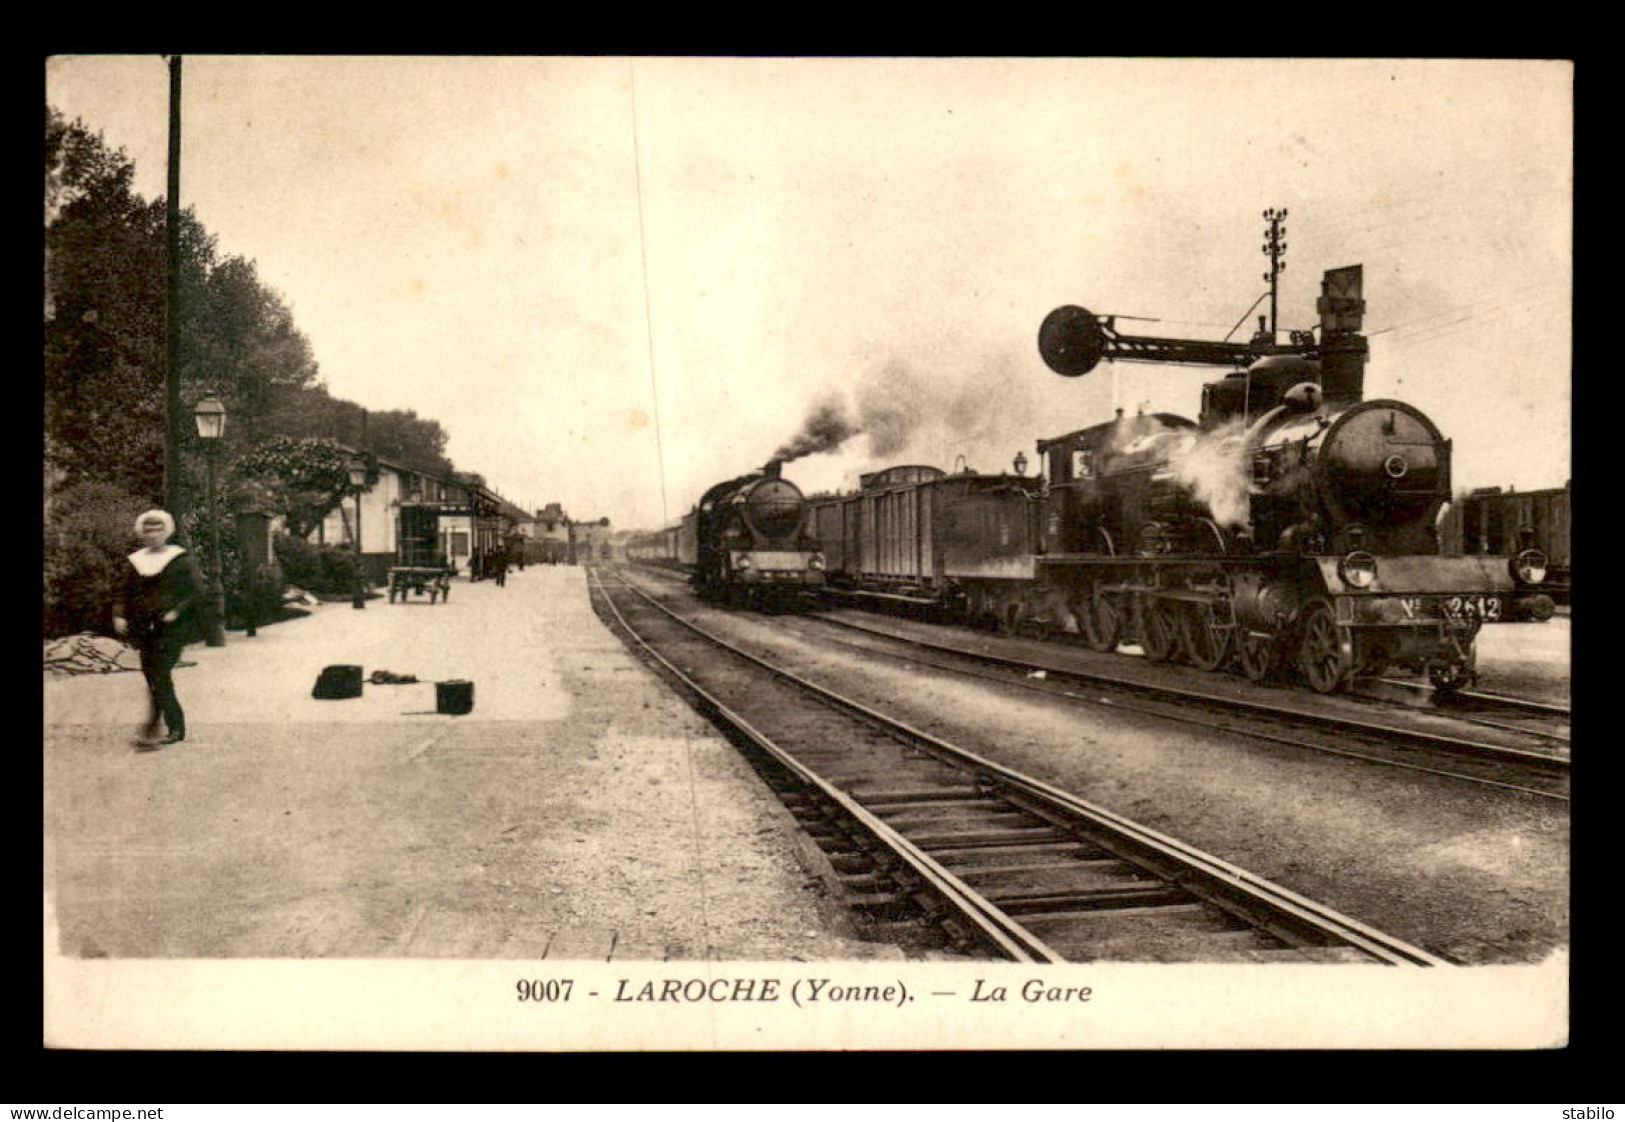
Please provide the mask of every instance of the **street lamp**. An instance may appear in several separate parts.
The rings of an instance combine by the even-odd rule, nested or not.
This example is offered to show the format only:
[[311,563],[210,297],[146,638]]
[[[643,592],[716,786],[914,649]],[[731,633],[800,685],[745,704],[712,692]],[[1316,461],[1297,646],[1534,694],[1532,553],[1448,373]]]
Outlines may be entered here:
[[363,454],[357,452],[352,458],[348,467],[350,481],[355,494],[356,506],[355,531],[354,538],[356,567],[352,605],[353,609],[365,609],[364,583],[362,569],[362,495],[366,485],[369,465]]
[[1012,465],[1017,475],[1024,475],[1028,465],[1028,460],[1023,451],[1018,451],[1015,456]]
[[220,543],[219,518],[216,501],[216,473],[219,444],[225,430],[227,411],[212,391],[194,407],[194,417],[198,434],[205,446],[207,466],[207,501],[211,531],[212,567],[210,592],[213,606],[206,642],[207,647],[221,647],[225,645],[224,621],[225,615],[222,556]]

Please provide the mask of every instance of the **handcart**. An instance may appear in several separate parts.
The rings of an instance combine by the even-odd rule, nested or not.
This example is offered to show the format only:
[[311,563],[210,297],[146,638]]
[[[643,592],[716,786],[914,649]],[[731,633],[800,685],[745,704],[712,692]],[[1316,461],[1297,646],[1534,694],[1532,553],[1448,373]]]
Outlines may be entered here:
[[430,605],[449,598],[451,579],[450,571],[443,567],[417,566],[400,566],[389,569],[388,597],[391,604],[395,603],[398,597],[402,603],[408,602],[411,596],[428,595]]

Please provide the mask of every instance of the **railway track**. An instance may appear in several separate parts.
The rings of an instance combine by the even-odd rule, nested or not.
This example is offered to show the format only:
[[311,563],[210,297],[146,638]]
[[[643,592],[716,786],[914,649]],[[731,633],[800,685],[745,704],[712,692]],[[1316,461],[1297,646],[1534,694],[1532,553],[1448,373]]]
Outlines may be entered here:
[[1544,740],[1566,749],[1570,745],[1569,724],[1571,713],[1569,706],[1481,691],[1462,691],[1454,695],[1441,695],[1429,685],[1393,679],[1379,679],[1366,686],[1366,695],[1412,707],[1418,706],[1452,720]]
[[755,759],[802,825],[827,850],[830,869],[850,904],[882,924],[909,923],[911,915],[933,919],[961,950],[1026,962],[1113,960],[1218,962],[1315,961],[1435,965],[1444,960],[1140,824],[917,729],[763,661],[679,616],[631,585],[594,581],[594,595],[604,617]]
[[[1035,659],[1031,654],[1001,654],[868,622],[821,614],[803,617],[832,628],[867,637],[867,652],[981,678],[1083,704],[1102,705],[1326,755],[1559,801],[1567,801],[1569,773],[1567,708],[1477,692],[1419,710],[1432,699],[1432,688],[1382,679],[1378,689],[1360,696],[1380,708],[1378,715],[1338,714],[1297,701],[1285,705],[1222,692],[1227,678],[1204,689],[1165,675],[1148,678]],[[1466,725],[1493,730],[1500,743],[1467,736]]]
[[[1504,739],[1520,739],[1522,744],[1496,743],[1445,730],[1447,722],[1461,722],[1453,711],[1435,715],[1439,729],[1419,728],[1413,713],[1394,707],[1386,715],[1402,723],[1330,713],[1297,705],[1278,705],[1168,681],[1153,681],[977,649],[828,615],[806,616],[823,626],[860,634],[872,641],[863,649],[1057,696],[1076,702],[1103,705],[1307,750],[1555,800],[1568,800],[1567,735],[1483,718],[1470,723],[1496,728]],[[896,646],[911,654],[887,650]]]

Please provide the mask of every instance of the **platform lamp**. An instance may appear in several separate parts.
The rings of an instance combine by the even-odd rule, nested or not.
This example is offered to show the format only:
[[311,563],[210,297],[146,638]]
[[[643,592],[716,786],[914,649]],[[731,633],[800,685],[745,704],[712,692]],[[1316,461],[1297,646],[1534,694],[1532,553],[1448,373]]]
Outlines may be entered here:
[[1014,457],[1012,465],[1017,475],[1024,476],[1028,465],[1028,460],[1023,451],[1018,451]]
[[198,434],[205,447],[207,467],[207,501],[211,531],[212,571],[210,575],[212,612],[206,639],[206,646],[219,647],[225,646],[225,603],[223,579],[223,559],[221,551],[217,497],[217,471],[218,451],[225,429],[228,411],[211,390],[194,407],[194,418]]
[[353,456],[348,466],[349,478],[355,494],[356,506],[355,531],[354,538],[356,567],[352,604],[353,609],[365,609],[364,580],[362,566],[362,496],[366,486],[369,467],[366,457],[358,451]]

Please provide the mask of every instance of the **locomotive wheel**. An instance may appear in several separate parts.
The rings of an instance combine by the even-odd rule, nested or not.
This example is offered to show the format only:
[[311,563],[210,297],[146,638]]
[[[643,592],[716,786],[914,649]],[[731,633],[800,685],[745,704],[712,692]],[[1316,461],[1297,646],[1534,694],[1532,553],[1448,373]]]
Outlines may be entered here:
[[1145,596],[1140,599],[1140,622],[1141,644],[1146,660],[1157,664],[1172,660],[1179,651],[1180,646],[1177,620],[1170,607],[1154,597]]
[[1224,664],[1230,653],[1232,628],[1222,623],[1215,604],[1190,603],[1180,615],[1182,646],[1192,664],[1203,671],[1214,671]]
[[1347,628],[1337,625],[1330,605],[1321,599],[1308,605],[1303,616],[1299,649],[1299,662],[1309,684],[1317,693],[1328,694],[1336,692],[1346,685],[1353,672],[1352,638]]
[[1107,652],[1115,651],[1121,639],[1127,617],[1123,600],[1119,594],[1092,590],[1088,602],[1077,615],[1084,629],[1084,639],[1087,645],[1096,651]]
[[1243,632],[1236,645],[1238,663],[1244,676],[1251,682],[1261,683],[1272,677],[1280,663],[1279,645],[1275,637]]

